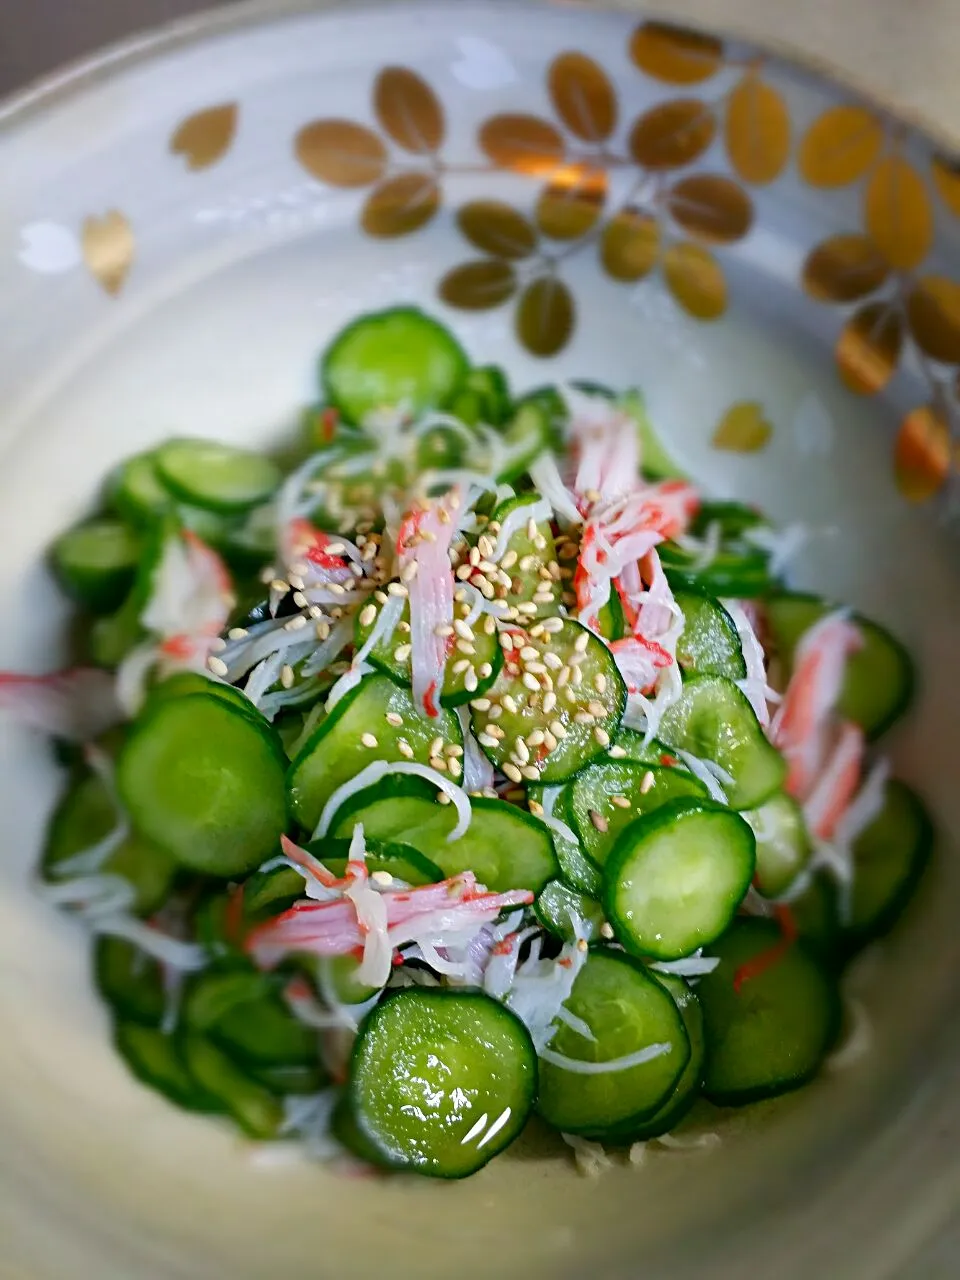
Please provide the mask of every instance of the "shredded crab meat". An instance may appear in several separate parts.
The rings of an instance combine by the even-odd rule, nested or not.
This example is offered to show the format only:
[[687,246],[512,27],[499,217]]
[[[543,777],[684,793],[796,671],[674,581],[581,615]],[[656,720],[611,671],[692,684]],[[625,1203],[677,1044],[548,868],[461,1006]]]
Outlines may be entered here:
[[765,654],[747,612],[738,600],[726,599],[721,602],[730,616],[737,630],[746,667],[746,678],[738,683],[763,727],[767,727],[770,722],[769,702],[775,695],[768,685]]
[[455,487],[440,500],[420,504],[404,520],[396,541],[401,581],[406,584],[409,602],[411,633],[411,676],[414,701],[431,719],[437,716],[448,652],[448,639],[440,632],[453,623],[455,580],[449,556],[450,545],[457,531],[462,505],[461,490]]
[[76,667],[42,676],[30,676],[0,671],[0,710],[6,711],[21,724],[57,738],[75,742],[88,742],[116,724],[121,717],[114,678],[109,672],[96,668]]
[[605,396],[587,393],[568,385],[561,390],[570,416],[568,439],[578,462],[574,488],[579,495],[594,492],[610,498],[637,486],[640,468],[639,436],[634,418]]

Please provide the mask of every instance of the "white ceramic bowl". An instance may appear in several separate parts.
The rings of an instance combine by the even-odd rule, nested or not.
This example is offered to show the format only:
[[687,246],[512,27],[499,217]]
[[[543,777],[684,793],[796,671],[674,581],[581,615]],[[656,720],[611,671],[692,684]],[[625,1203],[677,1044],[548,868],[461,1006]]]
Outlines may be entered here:
[[[573,375],[641,384],[671,449],[717,492],[758,501],[783,521],[804,520],[816,531],[796,578],[875,614],[905,637],[923,676],[916,708],[890,745],[898,771],[927,797],[941,830],[936,864],[909,918],[859,975],[876,1045],[867,1062],[722,1124],[723,1147],[711,1153],[658,1153],[641,1169],[617,1167],[595,1182],[578,1179],[562,1150],[534,1141],[463,1185],[342,1181],[317,1166],[264,1169],[226,1128],[173,1110],[130,1079],[108,1043],[106,1019],[91,993],[84,939],[34,897],[31,871],[59,776],[42,741],[0,725],[0,1241],[0,1274],[19,1277],[270,1277],[555,1275],[913,1277],[913,1258],[957,1209],[960,1030],[956,1009],[960,723],[958,595],[950,435],[958,419],[960,177],[920,138],[838,88],[737,44],[666,34],[629,16],[463,2],[260,18],[249,8],[119,53],[0,112],[0,583],[6,608],[0,666],[43,671],[62,659],[64,610],[40,562],[45,543],[84,510],[112,462],[177,430],[257,443],[278,437],[313,390],[317,351],[358,310],[416,300],[453,325],[475,358],[503,362],[518,385]],[[566,196],[585,183],[590,199],[572,203],[577,238],[538,237],[537,251],[483,269],[504,300],[488,310],[461,310],[438,299],[477,300],[450,271],[487,253],[505,222],[485,211],[467,241],[456,211],[474,200],[508,201],[523,240],[531,221],[560,232],[572,206],[539,200],[557,170]],[[540,277],[541,322],[515,324],[519,293]],[[669,119],[662,103],[696,100]]]

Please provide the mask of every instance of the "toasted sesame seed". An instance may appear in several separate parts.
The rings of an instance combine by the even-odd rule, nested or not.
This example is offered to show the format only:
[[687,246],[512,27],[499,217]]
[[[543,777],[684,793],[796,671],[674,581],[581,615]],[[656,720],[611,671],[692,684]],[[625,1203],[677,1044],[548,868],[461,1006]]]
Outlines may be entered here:
[[374,599],[381,604],[385,604],[387,601],[387,594],[381,590],[376,590],[374,593]]
[[461,619],[456,619],[453,625],[455,633],[466,641],[473,641],[475,638],[472,629]]
[[392,884],[394,877],[388,872],[383,870],[379,870],[371,873],[370,878],[374,883],[385,887]]
[[487,732],[496,738],[498,742],[502,742],[505,739],[506,735],[505,731],[498,724],[487,724]]
[[300,613],[288,619],[284,624],[284,630],[290,632],[299,630],[307,626],[308,619]]
[[600,726],[596,726],[593,731],[593,735],[598,744],[605,747],[609,745],[610,741],[610,737],[608,732]]
[[507,551],[500,561],[501,567],[506,570],[510,568],[517,563],[518,557],[517,551],[512,549]]
[[514,641],[512,636],[509,632],[505,631],[501,633],[499,638],[501,646],[506,652],[512,652],[514,648]]
[[538,533],[533,539],[533,546],[539,551],[545,550],[547,545],[546,539],[543,535]]
[[538,622],[529,629],[529,635],[534,638],[541,638],[544,634],[544,627],[542,622]]
[[522,776],[529,781],[538,781],[540,776],[538,766],[532,765],[525,765],[521,770]]
[[527,745],[523,738],[518,736],[514,739],[513,750],[515,756],[521,764],[527,763],[530,758],[530,753]]
[[592,699],[587,705],[587,708],[590,713],[599,718],[603,717],[607,714],[607,710],[601,702]]
[[207,668],[214,674],[221,677],[225,677],[228,672],[228,665],[220,658],[212,655],[207,658]]
[[475,669],[471,667],[466,672],[464,678],[464,688],[469,692],[474,692],[478,687],[479,681],[477,673]]
[[245,638],[250,634],[244,627],[233,627],[228,632],[228,638],[232,640],[237,640]]
[[565,665],[559,670],[556,683],[558,688],[562,688],[568,684],[571,676],[571,668]]
[[468,658],[464,658],[456,661],[451,668],[453,675],[459,675],[466,671],[471,665]]
[[261,572],[259,580],[268,586],[276,577],[277,572],[275,566],[266,566]]
[[396,582],[390,582],[387,588],[388,594],[405,598],[408,596],[408,590],[402,583]]
[[504,709],[500,703],[493,702],[489,707],[488,716],[491,721],[499,720],[502,717]]
[[505,762],[502,767],[503,772],[507,778],[516,783],[522,782],[522,775],[520,770],[510,762]]
[[346,586],[336,582],[331,582],[327,584],[327,589],[337,596],[346,594]]
[[602,833],[606,833],[608,829],[608,823],[606,818],[594,809],[589,809],[588,812],[590,820],[595,829]]
[[576,705],[578,700],[578,696],[575,689],[569,684],[563,691],[566,701],[572,705]]
[[538,574],[539,578],[548,582],[551,581],[551,576],[548,568],[544,565],[540,565],[538,569]]
[[284,689],[290,689],[294,683],[295,675],[292,666],[286,664],[281,668],[280,679],[281,684]]
[[476,650],[475,645],[464,639],[459,639],[456,644],[456,649],[460,652],[471,656],[476,654]]
[[468,563],[460,565],[456,570],[455,575],[458,580],[465,581],[470,578],[473,571],[472,566]]
[[492,614],[488,614],[485,618],[483,624],[484,633],[488,636],[493,636],[496,629],[496,620]]
[[531,661],[526,664],[526,671],[531,674],[543,677],[547,676],[547,667],[541,662],[535,662]]
[[402,663],[408,660],[412,651],[412,644],[405,643],[396,647],[393,653],[394,660],[398,662]]
[[544,733],[544,744],[546,747],[548,752],[552,752],[557,749],[558,742],[555,736],[547,729]]
[[302,592],[305,588],[305,583],[302,576],[291,571],[287,576],[287,580],[291,588],[298,592]]
[[525,662],[538,659],[540,655],[539,651],[536,647],[529,645],[524,645],[520,651],[520,659]]
[[498,584],[507,591],[512,590],[513,582],[509,574],[502,570],[498,570],[496,574],[494,575]]
[[333,556],[337,556],[342,555],[346,548],[342,542],[334,542],[327,545],[324,549],[325,554]]
[[553,733],[556,738],[561,739],[565,737],[567,733],[567,730],[561,721],[554,719],[549,725],[549,730]]
[[516,605],[516,607],[518,614],[523,614],[528,616],[537,614],[537,605],[532,602],[527,602]]
[[472,547],[469,552],[468,558],[470,566],[478,567],[482,557],[478,547]]
[[477,545],[481,554],[484,558],[489,558],[492,556],[495,546],[494,542],[485,534],[479,536]]
[[375,735],[369,732],[363,732],[360,739],[363,746],[370,749],[376,748],[378,745],[378,740]]
[[479,677],[483,679],[489,678],[492,674],[493,669],[492,664],[488,662],[485,662],[479,665],[478,671]]
[[582,684],[583,674],[582,670],[578,667],[573,667],[571,674],[571,682],[574,687],[578,687]]
[[439,791],[437,797],[437,802],[442,805],[448,805],[452,803],[450,796],[445,791]]
[[540,745],[544,742],[544,731],[540,729],[535,729],[528,734],[526,740],[527,745],[531,747],[536,747]]
[[529,800],[528,805],[529,811],[535,816],[544,816],[544,809],[542,804],[534,800]]
[[329,623],[325,620],[315,621],[315,633],[318,639],[325,640],[329,637],[331,628]]
[[536,522],[533,517],[529,517],[527,524],[526,531],[528,539],[533,540],[537,537],[538,531]]
[[563,620],[559,618],[548,618],[543,621],[543,627],[546,632],[551,634],[555,634],[562,630],[563,624]]
[[309,602],[302,590],[297,590],[293,596],[293,603],[299,608],[303,609],[309,607]]
[[456,778],[461,776],[462,770],[462,765],[459,759],[451,757],[447,761],[447,768],[452,777]]
[[464,749],[459,744],[453,743],[447,743],[444,747],[444,754],[450,757],[461,758],[464,754]]
[[520,558],[518,566],[521,571],[526,572],[533,568],[535,563],[535,556],[528,554]]
[[491,704],[489,699],[485,698],[479,698],[471,701],[470,706],[474,709],[480,711],[486,711],[490,709]]
[[596,718],[591,712],[586,710],[579,710],[574,716],[575,723],[583,725],[594,725]]
[[443,524],[449,524],[451,521],[450,513],[444,507],[440,506],[437,510],[438,519]]
[[554,690],[550,690],[544,695],[542,707],[545,714],[549,714],[553,710],[556,705],[557,698]]
[[613,928],[608,922],[605,921],[601,924],[599,932],[604,939],[610,940],[615,936]]
[[289,584],[281,578],[275,578],[269,583],[271,591],[281,594],[286,594],[289,590]]
[[390,711],[385,714],[385,719],[387,723],[394,727],[400,727],[403,723],[403,717],[398,713]]
[[[652,771],[648,770],[644,775],[641,781],[639,790],[641,794],[647,794],[655,784],[655,776]],[[617,748],[611,750],[612,755]]]
[[448,763],[443,757],[437,756],[431,756],[429,760],[429,766],[439,772],[446,772]]
[[618,808],[625,809],[630,807],[630,802],[627,797],[618,794],[610,797],[613,804]]

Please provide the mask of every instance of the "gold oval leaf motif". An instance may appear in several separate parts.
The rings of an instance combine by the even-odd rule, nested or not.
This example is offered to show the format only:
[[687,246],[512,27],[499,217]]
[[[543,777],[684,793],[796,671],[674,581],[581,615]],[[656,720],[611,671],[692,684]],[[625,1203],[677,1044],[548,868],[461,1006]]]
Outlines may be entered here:
[[363,230],[369,235],[379,238],[393,238],[413,233],[430,221],[440,206],[440,191],[434,176],[428,173],[404,173],[384,181],[371,192],[362,209],[360,219]]
[[907,303],[907,314],[911,334],[922,351],[933,359],[949,364],[960,364],[960,284],[947,278],[938,276],[921,277],[910,294]]
[[348,120],[338,119],[328,119],[310,122],[297,133],[294,146],[297,159],[311,176],[330,185],[347,188],[368,186],[380,180],[385,170],[388,157],[385,145],[377,134],[365,127]]
[[578,239],[592,229],[602,214],[607,194],[607,175],[603,170],[572,167],[556,171],[550,183],[540,194],[535,209],[536,223],[542,233],[551,238],[562,240]]
[[612,278],[624,282],[634,282],[646,276],[656,265],[660,252],[660,229],[657,220],[649,214],[641,210],[627,208],[618,212],[604,227],[600,248],[600,257],[603,268]]
[[781,93],[753,72],[747,72],[729,95],[725,120],[725,143],[732,167],[743,181],[757,185],[769,183],[780,175],[789,157],[791,141],[791,125],[788,107]]
[[87,217],[83,223],[81,233],[81,248],[84,261],[91,274],[108,294],[115,296],[119,293],[127,277],[134,258],[135,240],[131,224],[125,215],[117,210],[111,210],[101,217]]
[[660,103],[641,115],[634,123],[629,140],[629,149],[634,159],[646,168],[652,170],[664,170],[680,167],[698,158],[712,144],[716,131],[716,120],[712,109],[698,98],[683,98]]
[[722,315],[727,305],[726,283],[721,266],[711,252],[702,246],[688,242],[680,242],[669,246],[663,255],[662,266],[667,285],[674,298],[687,313],[699,320],[713,320]]
[[416,154],[432,154],[438,150],[444,140],[445,126],[443,108],[430,86],[417,74],[408,68],[389,66],[380,71],[375,82],[373,92],[374,111],[385,132],[399,147]]
[[960,217],[960,165],[955,161],[951,161],[941,156],[936,156],[932,162],[932,172],[936,186],[941,198],[948,208],[955,216]]
[[479,133],[479,145],[491,161],[499,167],[538,177],[548,176],[564,161],[565,145],[560,132],[550,123],[534,116],[519,114],[502,114],[484,121]]
[[536,230],[528,219],[506,202],[495,200],[477,200],[462,206],[457,212],[457,222],[462,233],[468,241],[478,249],[495,257],[506,259],[521,259],[527,257],[535,251],[538,239]]
[[802,272],[803,285],[808,294],[819,301],[833,303],[848,303],[857,301],[878,289],[885,281],[889,273],[888,265],[870,239],[860,234],[841,234],[831,237],[814,247],[805,261]]
[[926,187],[920,175],[907,160],[900,156],[887,156],[878,163],[871,175],[865,196],[864,213],[865,228],[891,266],[899,270],[911,270],[920,264],[930,250],[933,240],[933,216]]
[[898,489],[909,501],[922,502],[934,496],[946,480],[951,468],[951,444],[949,428],[941,411],[935,405],[929,404],[916,408],[906,415],[900,426],[894,450],[894,472]]
[[686,85],[699,83],[715,74],[723,64],[723,49],[721,43],[713,37],[658,22],[645,22],[634,32],[630,46],[630,55],[635,64],[643,71],[654,78],[675,85]]
[[222,158],[232,144],[236,131],[238,116],[238,107],[234,102],[205,109],[193,114],[182,121],[173,134],[170,141],[170,151],[183,157],[189,170],[199,170],[209,167]]
[[486,310],[500,305],[513,295],[517,287],[515,271],[511,263],[497,259],[484,259],[465,263],[453,269],[444,276],[438,286],[438,292],[442,300],[449,305],[465,310]]
[[586,142],[601,142],[607,140],[614,131],[617,121],[617,100],[615,91],[604,69],[592,59],[578,52],[567,52],[558,56],[550,66],[548,73],[548,89],[557,114],[569,130],[577,137]]
[[712,444],[716,448],[734,452],[757,452],[766,446],[772,435],[772,428],[760,404],[753,401],[742,401],[731,405],[723,415],[712,437]]
[[531,282],[523,291],[518,302],[515,321],[517,335],[523,346],[534,355],[542,357],[553,356],[566,345],[573,331],[575,315],[575,305],[573,297],[566,285],[555,276],[545,276]]
[[904,336],[903,320],[897,310],[887,302],[879,301],[862,306],[845,324],[837,341],[835,355],[841,380],[848,389],[858,394],[867,396],[876,394],[886,386],[895,371],[900,359]]
[[871,111],[859,106],[842,105],[827,110],[812,123],[801,141],[797,162],[801,174],[810,185],[827,188],[851,184],[869,171],[879,156],[884,140],[883,124]]
[[668,194],[668,207],[675,221],[688,233],[712,243],[732,243],[746,235],[750,228],[753,217],[752,201],[746,192],[736,183],[725,176],[708,174],[694,174],[677,181]]

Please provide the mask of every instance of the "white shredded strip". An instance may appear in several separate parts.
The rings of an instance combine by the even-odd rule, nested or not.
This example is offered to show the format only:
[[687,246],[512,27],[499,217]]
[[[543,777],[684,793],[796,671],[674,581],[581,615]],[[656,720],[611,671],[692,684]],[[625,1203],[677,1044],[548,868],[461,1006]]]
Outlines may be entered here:
[[681,749],[671,748],[672,753],[704,784],[711,798],[723,804],[727,802],[726,788],[733,784],[732,776],[714,762],[703,759]]
[[408,774],[421,777],[448,795],[457,810],[458,820],[448,837],[449,841],[457,840],[465,833],[469,826],[472,814],[469,797],[463,789],[429,766],[407,761],[400,762],[374,761],[352,779],[338,787],[332,794],[324,807],[313,838],[318,839],[327,834],[337,810],[353,794],[375,784],[390,773]]
[[566,1144],[572,1148],[577,1169],[585,1177],[595,1178],[607,1170],[613,1167],[613,1161],[601,1144],[590,1141],[578,1135],[562,1133],[561,1137]]
[[541,1049],[538,1054],[543,1060],[574,1074],[599,1075],[618,1072],[631,1069],[671,1052],[673,1047],[669,1042],[653,1043],[633,1053],[605,1061],[587,1061],[569,1057],[547,1047]]
[[720,963],[719,957],[703,957],[701,948],[690,956],[673,961],[652,962],[649,967],[657,971],[684,977],[699,977],[711,973]]
[[203,947],[197,944],[182,941],[165,934],[129,914],[115,913],[95,917],[90,922],[94,932],[127,940],[165,965],[184,971],[196,971],[205,967],[208,962],[208,957]]
[[501,561],[506,552],[512,538],[517,532],[525,531],[530,520],[538,524],[551,518],[551,506],[545,499],[541,498],[531,502],[526,501],[509,511],[503,519],[491,559],[496,562]]

